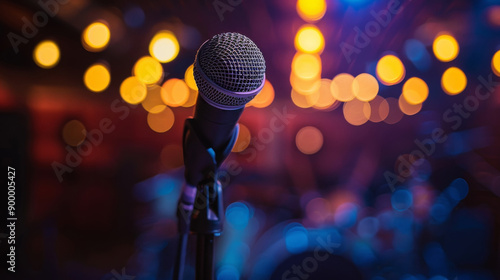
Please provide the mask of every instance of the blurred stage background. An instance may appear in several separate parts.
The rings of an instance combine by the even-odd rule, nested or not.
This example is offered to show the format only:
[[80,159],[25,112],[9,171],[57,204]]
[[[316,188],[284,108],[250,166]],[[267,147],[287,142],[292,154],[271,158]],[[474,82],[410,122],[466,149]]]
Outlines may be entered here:
[[[3,35],[0,62],[0,104],[2,168],[16,167],[17,243],[16,274],[6,271],[7,236],[2,217],[1,254],[3,279],[170,279],[176,249],[176,204],[183,181],[181,137],[183,122],[192,113],[197,91],[191,68],[198,46],[220,32],[239,32],[251,38],[262,50],[267,64],[267,85],[241,116],[239,140],[226,163],[223,179],[226,217],[224,234],[216,240],[216,279],[322,279],[481,280],[500,279],[500,130],[500,0],[467,1],[281,0],[224,0],[146,1],[39,0],[0,2],[0,29]],[[185,279],[193,279],[195,249],[189,248]]]

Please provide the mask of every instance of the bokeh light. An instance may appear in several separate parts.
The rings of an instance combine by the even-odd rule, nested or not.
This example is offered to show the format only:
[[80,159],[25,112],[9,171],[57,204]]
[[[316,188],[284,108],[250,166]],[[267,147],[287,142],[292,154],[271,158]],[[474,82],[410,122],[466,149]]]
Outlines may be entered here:
[[166,131],[170,130],[174,123],[175,119],[173,111],[170,108],[166,107],[161,112],[157,113],[153,113],[149,112],[147,116],[147,122],[150,128],[154,131],[160,133],[166,132]]
[[310,155],[317,153],[321,149],[323,145],[323,135],[320,130],[315,127],[311,126],[307,126],[302,128],[297,132],[296,137],[296,146],[303,154]]
[[67,145],[73,146],[77,146],[81,144],[85,140],[87,133],[86,129],[82,122],[81,122],[77,120],[71,120],[65,124],[62,130],[62,137],[64,141]]
[[406,72],[405,68],[403,64],[399,58],[393,55],[384,55],[378,62],[376,68],[376,74],[380,82],[385,85],[394,85],[400,83],[404,78]]
[[285,238],[285,244],[288,251],[293,254],[303,253],[308,247],[308,233],[305,227],[298,223],[292,223],[286,227]]
[[56,66],[60,59],[60,51],[58,45],[53,41],[49,40],[45,40],[39,43],[38,43],[33,52],[33,58],[35,62],[39,67],[48,69]]
[[360,100],[365,102],[373,100],[377,95],[379,91],[379,85],[375,77],[367,73],[362,73],[354,78],[352,85],[352,90],[355,97]]
[[463,71],[456,67],[450,67],[442,74],[441,84],[443,91],[449,95],[455,95],[459,94],[464,91],[467,85],[467,78]]
[[225,214],[227,222],[229,225],[236,229],[241,230],[246,228],[249,222],[250,218],[250,210],[246,204],[241,202],[234,202],[227,207]]
[[165,63],[169,62],[173,60],[177,57],[180,48],[179,43],[175,35],[169,31],[164,30],[157,32],[151,41],[149,47],[149,54],[160,62]]
[[321,72],[321,60],[319,55],[315,54],[297,53],[294,57],[292,63],[292,72],[300,78],[305,79],[312,79],[319,76]]
[[320,73],[318,73],[318,75],[311,79],[303,79],[297,76],[292,72],[290,76],[290,83],[292,87],[296,92],[301,94],[304,95],[310,95],[317,91],[320,88],[321,84]]
[[410,191],[403,189],[399,189],[401,190],[397,190],[392,194],[391,199],[391,204],[393,208],[394,209],[398,211],[402,211],[406,210],[412,206],[413,204],[413,196]]
[[275,93],[274,88],[270,82],[266,79],[263,87],[261,91],[248,103],[247,102],[247,106],[253,106],[257,108],[264,108],[268,106],[273,102],[275,95]]
[[325,110],[330,109],[336,103],[334,102],[340,103],[335,99],[331,93],[331,80],[329,79],[321,79],[321,84],[317,94],[318,97],[316,101],[313,105],[314,109]]
[[500,5],[493,5],[488,8],[486,16],[487,16],[487,19],[490,25],[494,27],[500,27]]
[[459,45],[455,38],[448,34],[441,34],[443,35],[438,35],[435,39],[433,43],[433,51],[437,59],[444,62],[448,62],[454,60],[458,56],[459,50]]
[[323,51],[325,44],[324,38],[322,33],[316,26],[312,25],[305,25],[300,28],[295,37],[295,47],[297,51],[307,53],[320,53]]
[[316,225],[320,226],[325,224],[330,221],[327,220],[332,216],[332,212],[331,205],[329,201],[321,197],[317,197],[310,200],[305,207],[305,211],[308,219]]
[[164,103],[169,106],[174,107],[178,107],[184,105],[188,101],[190,92],[189,88],[183,80],[175,78],[173,78],[166,81],[162,86],[165,89],[161,93],[161,97]]
[[358,235],[363,238],[371,238],[375,236],[379,229],[379,222],[377,218],[371,217],[366,217],[361,220],[358,224],[357,229]]
[[146,98],[147,92],[146,85],[140,81],[137,77],[129,77],[121,83],[120,90],[120,94],[123,100],[130,104],[137,104],[141,102]]
[[492,59],[491,65],[492,69],[495,74],[496,75],[500,77],[500,50],[498,50],[494,55]]
[[87,88],[91,91],[96,92],[101,92],[105,90],[109,86],[111,78],[110,73],[106,65],[100,63],[96,63],[88,68],[84,74],[84,83]]
[[343,113],[344,117],[348,123],[355,126],[359,126],[365,123],[370,119],[371,111],[371,107],[369,103],[361,101],[357,99],[354,99],[345,103],[343,107]]
[[186,70],[184,75],[184,79],[189,88],[194,89],[192,90],[198,91],[198,89],[194,76],[194,66],[192,63]]
[[403,117],[404,113],[400,110],[399,106],[399,102],[397,98],[390,97],[386,99],[386,101],[389,106],[389,112],[387,116],[384,120],[385,123],[390,124],[395,124],[399,122]]
[[232,149],[232,152],[241,152],[245,150],[249,145],[251,141],[251,134],[248,128],[244,125],[240,123],[239,124],[239,131],[237,139],[235,144]]
[[165,89],[157,85],[154,85],[147,88],[147,93],[146,97],[141,103],[142,107],[147,111],[151,113],[158,113],[164,110],[166,106],[163,102],[161,97],[162,93],[161,92]]
[[371,112],[369,120],[372,122],[377,123],[385,120],[387,117],[389,113],[389,105],[387,101],[382,97],[377,95],[374,99],[369,102],[371,108]]
[[148,85],[153,84],[160,82],[163,77],[163,69],[161,65],[157,60],[152,57],[148,56],[144,56],[138,60],[135,64],[133,68],[133,72],[136,77],[142,82]]
[[297,8],[297,12],[302,19],[306,21],[316,21],[322,18],[324,15],[326,11],[327,7],[326,1],[324,0],[298,0],[296,8]]
[[185,107],[191,107],[195,105],[198,97],[198,91],[191,89],[189,91],[189,95],[187,101],[183,104],[180,106]]
[[82,44],[86,50],[94,52],[101,51],[106,48],[110,40],[110,36],[111,34],[109,29],[107,25],[103,22],[94,22],[85,28],[82,34]]
[[335,225],[339,227],[348,228],[352,226],[356,223],[358,217],[359,207],[359,206],[351,202],[347,202],[340,205],[335,209],[334,220]]
[[319,94],[321,93],[317,90],[312,92],[311,94],[305,95],[298,92],[294,89],[292,89],[291,94],[291,98],[293,102],[297,107],[302,108],[310,108],[316,104],[319,99]]
[[426,83],[422,79],[415,77],[411,77],[413,78],[408,79],[403,86],[402,94],[405,100],[410,104],[414,105],[423,103],[427,98],[429,93],[429,89]]
[[331,93],[335,99],[343,102],[347,102],[352,100],[355,98],[353,90],[353,84],[354,78],[352,75],[345,73],[341,73],[336,76],[332,79],[331,86]]
[[402,112],[407,115],[414,115],[418,113],[422,108],[422,103],[416,104],[411,104],[407,102],[403,95],[400,95],[399,100],[399,107]]

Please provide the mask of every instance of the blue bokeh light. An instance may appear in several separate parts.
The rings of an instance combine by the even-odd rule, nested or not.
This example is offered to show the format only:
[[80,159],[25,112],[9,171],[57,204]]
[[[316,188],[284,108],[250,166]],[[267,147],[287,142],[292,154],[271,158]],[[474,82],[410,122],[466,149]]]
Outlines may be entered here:
[[240,274],[237,268],[231,265],[224,265],[217,270],[217,274],[216,279],[219,280],[239,280],[240,278]]
[[229,225],[236,229],[241,230],[246,228],[248,224],[250,217],[250,211],[247,205],[241,202],[234,202],[227,207],[226,212],[226,219]]
[[292,223],[286,227],[285,232],[285,242],[287,250],[291,253],[296,254],[304,252],[308,246],[308,231],[301,224],[297,223]]
[[415,39],[410,39],[405,42],[404,49],[405,53],[409,60],[413,63],[415,67],[421,71],[425,71],[429,69],[431,65],[431,60],[430,56],[423,43]]
[[352,226],[356,223],[358,214],[359,208],[358,206],[352,203],[345,203],[341,205],[337,208],[337,209],[334,216],[336,226],[343,227],[347,228]]
[[361,220],[358,225],[357,228],[358,235],[363,238],[371,238],[375,236],[379,229],[379,222],[377,218],[371,217],[366,217]]
[[401,189],[394,192],[391,198],[391,203],[393,208],[398,211],[404,211],[411,207],[413,203],[413,197],[410,191]]

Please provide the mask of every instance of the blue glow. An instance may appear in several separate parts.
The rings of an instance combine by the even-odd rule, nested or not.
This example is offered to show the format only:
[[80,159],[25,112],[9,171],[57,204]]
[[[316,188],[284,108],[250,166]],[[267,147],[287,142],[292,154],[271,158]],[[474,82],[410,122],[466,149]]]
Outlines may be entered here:
[[363,238],[371,238],[375,236],[379,229],[379,223],[378,219],[371,217],[366,217],[359,222],[357,229],[358,235]]
[[452,194],[452,199],[461,200],[465,199],[469,191],[469,186],[467,182],[462,178],[457,178],[452,182],[448,188],[453,190]]
[[412,230],[413,222],[414,218],[413,217],[413,213],[408,211],[409,212],[396,212],[394,216],[393,217],[393,226],[400,231],[407,231],[407,232]]
[[412,232],[407,232],[397,231],[393,239],[392,243],[395,250],[401,253],[405,254],[409,253],[413,250],[414,246],[413,234],[410,233]]
[[361,242],[356,242],[353,246],[351,254],[352,261],[358,265],[362,266],[371,264],[375,259],[375,256],[369,245]]
[[413,203],[413,197],[411,193],[407,190],[396,190],[398,191],[394,192],[391,198],[391,203],[393,208],[398,211],[404,211],[411,207]]
[[217,274],[216,279],[219,280],[239,280],[240,278],[240,274],[237,268],[233,266],[229,265],[224,265],[217,270]]
[[136,6],[127,10],[124,14],[124,20],[126,24],[130,27],[139,27],[143,25],[145,19],[145,15],[143,11],[140,7]]
[[286,227],[285,240],[286,248],[290,253],[297,254],[303,252],[307,249],[308,245],[308,233],[306,229],[302,225],[298,223],[292,223]]
[[352,203],[345,203],[341,205],[337,208],[337,209],[334,216],[335,221],[335,225],[339,226],[340,227],[350,227],[354,225],[356,223],[358,214],[358,206]]
[[441,273],[446,272],[447,268],[447,262],[445,254],[440,244],[436,242],[433,242],[426,245],[424,249],[423,254],[424,259],[432,274],[437,273]]
[[410,39],[405,42],[404,49],[405,53],[408,58],[414,65],[418,70],[425,71],[429,69],[431,65],[431,61],[430,56],[426,49],[425,45],[419,41],[415,39]]
[[373,1],[371,0],[343,0],[346,4],[358,6],[370,3],[371,2]]
[[443,203],[435,203],[431,208],[430,212],[430,216],[433,218],[434,222],[438,223],[438,224],[442,223],[447,220],[451,211],[451,207],[447,204]]
[[434,276],[428,280],[447,280],[449,279],[445,277],[440,275],[435,275],[437,276]]
[[250,211],[247,205],[241,202],[236,202],[229,205],[226,210],[226,219],[229,225],[231,225],[233,228],[241,230],[246,228],[248,224],[250,217]]

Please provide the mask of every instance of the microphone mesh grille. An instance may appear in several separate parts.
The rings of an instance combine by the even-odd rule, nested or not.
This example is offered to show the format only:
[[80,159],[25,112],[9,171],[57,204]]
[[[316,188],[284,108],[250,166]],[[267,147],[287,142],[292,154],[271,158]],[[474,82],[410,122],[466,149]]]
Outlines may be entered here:
[[[226,107],[241,107],[253,99],[256,94],[244,94],[255,90],[262,86],[265,73],[265,61],[261,52],[254,42],[247,37],[238,33],[223,33],[215,36],[211,39],[204,43],[197,53],[194,71],[194,76],[200,92],[203,96],[218,105]],[[211,86],[209,81],[226,90],[237,94],[231,96],[221,92]],[[204,79],[200,72],[201,70],[210,81]]]

